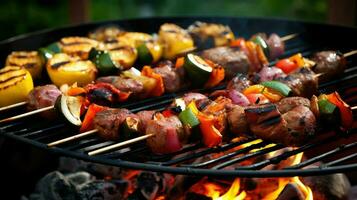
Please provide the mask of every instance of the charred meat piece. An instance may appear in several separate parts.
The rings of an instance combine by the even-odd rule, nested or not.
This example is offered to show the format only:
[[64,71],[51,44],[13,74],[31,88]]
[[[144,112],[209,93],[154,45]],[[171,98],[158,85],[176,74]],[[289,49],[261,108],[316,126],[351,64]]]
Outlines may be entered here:
[[270,104],[263,104],[265,105],[251,106],[245,109],[245,113],[248,124],[251,132],[258,137],[273,142],[287,144],[285,139],[288,133],[287,123],[282,117],[275,104]]
[[284,78],[281,78],[275,79],[282,82],[289,86],[292,90],[293,95],[295,96],[299,96],[309,98],[313,95],[317,93],[318,85],[318,79],[315,74],[311,69],[303,67],[304,68],[300,68],[296,71],[290,74]]
[[191,101],[195,101],[196,105],[198,108],[202,108],[206,106],[211,102],[208,98],[208,97],[202,94],[198,93],[191,92],[189,93],[184,94],[183,99],[186,105],[188,105]]
[[322,72],[322,74],[319,78],[320,81],[324,81],[331,80],[331,79],[342,75],[346,67],[346,61],[344,57],[340,54],[335,51],[323,51],[316,53],[312,58],[313,61],[316,62],[315,69],[314,67],[314,72],[318,74]]
[[160,154],[168,153],[172,153],[180,150],[189,137],[189,135],[186,135],[181,122],[177,116],[173,116],[166,118],[162,116],[157,117],[159,118],[153,119],[148,121],[145,134],[152,134],[155,135],[147,139],[147,143],[152,152]]
[[259,72],[255,74],[253,78],[256,83],[267,81],[270,81],[279,78],[283,78],[287,75],[279,68],[275,67],[264,66]]
[[276,104],[278,108],[279,112],[283,114],[293,109],[298,106],[304,106],[308,108],[310,108],[310,100],[306,98],[300,97],[286,97],[281,100]]
[[144,110],[145,111],[141,111],[137,113],[136,114],[140,121],[139,126],[139,131],[140,133],[144,133],[146,129],[148,121],[153,119],[153,117],[156,111],[150,110],[152,111],[148,111]]
[[[46,107],[51,106],[55,104],[57,98],[61,95],[61,91],[54,85],[43,85],[45,86],[40,86],[36,87],[28,94],[27,99],[28,104],[27,105],[27,109],[30,110],[35,110]],[[51,110],[51,111],[42,112],[41,114],[44,118],[48,118],[52,119],[56,116],[55,112]]]
[[218,97],[217,99],[213,101],[205,107],[202,111],[203,113],[214,116],[217,121],[217,126],[216,128],[222,133],[226,130],[227,124],[227,115],[226,108],[227,106],[232,104],[232,102],[229,98],[223,97]]
[[125,109],[107,109],[96,113],[96,114],[93,121],[94,123],[94,128],[98,130],[98,134],[103,138],[107,140],[118,140],[120,136],[120,132],[121,126],[124,120],[128,117],[138,118],[137,117],[137,116],[131,113],[129,110]]
[[307,140],[309,136],[311,136],[315,134],[316,123],[316,119],[314,115],[310,109],[305,106],[300,105],[294,108],[286,113],[282,115],[283,119],[287,122],[286,126],[288,131],[288,133],[282,137],[281,138],[283,144],[290,146],[299,146],[303,144]]
[[283,54],[285,50],[285,46],[284,41],[282,41],[280,37],[276,34],[274,33],[269,36],[269,37],[266,41],[267,44],[269,48],[270,56],[270,60],[273,60],[277,58]]
[[178,71],[173,65],[171,61],[166,61],[159,63],[158,67],[156,67],[154,68],[154,72],[160,75],[163,79],[164,83],[165,91],[170,92],[176,92],[180,90],[184,83],[183,76]]
[[239,49],[227,47],[217,47],[215,48],[209,49],[202,52],[201,51],[201,56],[205,59],[211,60],[212,61],[220,65],[224,68],[225,72],[225,75],[226,79],[232,79],[237,73],[241,73],[246,74],[249,72],[250,64],[249,60],[245,53],[244,52],[239,50]]
[[228,105],[226,109],[227,111],[227,119],[229,127],[230,132],[231,132],[236,135],[246,134],[249,133],[249,128],[245,114],[245,110],[244,107],[238,105],[230,104],[232,105]]
[[118,89],[121,91],[126,92],[132,92],[132,96],[136,97],[144,91],[144,87],[142,82],[129,78],[122,77],[118,76],[107,76],[105,77],[101,77],[97,79],[97,83],[98,82],[108,83],[113,85]]
[[235,90],[239,92],[241,92],[245,89],[252,85],[251,79],[250,81],[247,76],[240,73],[239,73],[230,81],[229,82],[227,86],[227,90]]

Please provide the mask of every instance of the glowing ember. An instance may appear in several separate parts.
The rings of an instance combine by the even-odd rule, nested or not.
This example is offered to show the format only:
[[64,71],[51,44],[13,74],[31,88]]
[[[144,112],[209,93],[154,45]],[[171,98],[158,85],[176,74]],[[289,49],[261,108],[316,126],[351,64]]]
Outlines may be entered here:
[[246,197],[246,193],[247,192],[243,191],[239,193],[240,187],[240,179],[238,178],[236,179],[235,179],[230,188],[226,193],[220,196],[220,192],[222,189],[221,187],[215,184],[211,183],[207,183],[206,182],[205,187],[207,191],[206,196],[210,197],[214,200],[242,200]]

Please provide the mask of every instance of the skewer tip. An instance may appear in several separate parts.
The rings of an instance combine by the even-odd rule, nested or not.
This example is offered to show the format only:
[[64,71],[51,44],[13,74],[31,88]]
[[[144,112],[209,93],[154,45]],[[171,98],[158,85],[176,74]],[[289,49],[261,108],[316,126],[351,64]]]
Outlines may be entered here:
[[357,54],[357,50],[353,50],[349,52],[343,54],[344,57],[347,57]]
[[298,33],[295,33],[291,34],[281,37],[281,41],[285,42],[298,36],[300,34]]

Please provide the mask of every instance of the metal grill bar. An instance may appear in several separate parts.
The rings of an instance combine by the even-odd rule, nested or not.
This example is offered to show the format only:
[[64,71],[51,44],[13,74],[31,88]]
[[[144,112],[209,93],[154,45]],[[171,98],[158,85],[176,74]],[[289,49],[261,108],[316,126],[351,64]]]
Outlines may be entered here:
[[[352,169],[357,169],[357,163],[340,165],[356,158],[357,153],[353,153],[342,158],[337,159],[315,168],[309,169],[303,169],[303,168],[319,161],[344,153],[348,150],[352,150],[356,148],[357,142],[353,142],[345,145],[325,152],[317,156],[308,159],[301,163],[282,170],[257,170],[272,164],[277,164],[284,160],[296,155],[301,152],[311,150],[323,145],[330,144],[341,136],[335,135],[303,146],[293,150],[287,151],[266,160],[246,166],[240,166],[239,164],[244,161],[285,148],[281,145],[269,146],[269,142],[262,142],[255,144],[250,143],[256,138],[251,138],[236,142],[229,143],[215,148],[206,148],[199,144],[195,144],[189,145],[180,151],[172,154],[164,155],[155,155],[151,154],[149,149],[141,143],[115,150],[107,152],[99,156],[88,157],[87,152],[103,147],[114,144],[114,141],[103,141],[97,136],[88,136],[79,140],[60,145],[59,147],[47,148],[46,143],[65,137],[76,131],[61,123],[57,123],[46,125],[32,124],[33,121],[28,121],[24,120],[17,122],[11,122],[0,127],[1,134],[45,149],[49,151],[66,155],[89,161],[123,167],[174,173],[197,175],[229,176],[232,175],[247,176],[251,177],[311,175],[318,175],[339,172]],[[322,92],[332,91],[337,89],[346,100],[351,104],[357,104],[356,76],[357,72],[356,59],[352,59],[348,56],[348,66],[354,66],[347,68],[344,72],[344,77],[325,83],[320,84],[319,89]],[[155,109],[162,110],[165,106],[170,104],[174,98],[181,96],[190,90],[184,90],[174,94],[166,94],[162,96],[143,100],[138,102],[129,102],[123,103],[119,106],[135,112],[148,109]],[[303,56],[310,56],[315,50],[320,50],[321,45],[301,38],[286,42],[286,51],[282,57],[287,57],[297,53],[302,53]],[[219,89],[223,89],[225,85],[220,86],[209,90],[205,89],[198,89],[193,91],[204,93]],[[343,52],[350,50],[350,47],[342,47],[345,49],[338,48]],[[234,166],[236,170],[221,169],[230,166]],[[325,47],[333,50],[334,45],[329,42],[330,47]],[[351,137],[357,132],[354,128],[351,132]],[[213,159],[206,160],[201,158],[206,156]],[[244,148],[236,150],[241,144]]]

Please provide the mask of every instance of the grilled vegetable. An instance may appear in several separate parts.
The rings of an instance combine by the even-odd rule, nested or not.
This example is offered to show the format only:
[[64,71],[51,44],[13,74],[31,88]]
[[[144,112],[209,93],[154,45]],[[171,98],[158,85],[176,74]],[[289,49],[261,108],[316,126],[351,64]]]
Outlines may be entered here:
[[85,85],[91,82],[95,79],[97,74],[97,70],[94,64],[90,61],[82,61],[77,57],[72,57],[63,53],[59,53],[61,54],[56,54],[48,61],[47,66],[47,72],[51,80],[55,85],[59,87],[64,84],[71,85],[76,82],[80,85]]
[[260,83],[262,85],[268,88],[270,88],[276,91],[285,96],[289,96],[290,92],[291,94],[291,89],[285,84],[281,82],[277,81],[268,81]]
[[255,104],[265,104],[270,102],[263,94],[255,93],[257,94],[252,93],[250,94],[245,95],[248,100],[250,103],[250,104],[254,105]]
[[75,126],[81,126],[82,122],[80,118],[82,104],[82,100],[81,97],[75,97],[63,95],[60,95],[57,99],[55,105],[55,109],[63,119],[64,119],[71,124]]
[[337,92],[335,92],[328,95],[327,94],[327,99],[336,106],[337,106],[340,112],[341,124],[343,129],[347,130],[353,127],[353,115],[351,107],[346,103],[345,103]]
[[293,71],[297,69],[298,67],[298,65],[294,62],[287,58],[288,59],[284,59],[280,60],[276,63],[276,67],[280,68],[284,73],[288,74]]
[[114,25],[110,25],[108,26],[104,26],[100,27],[89,33],[89,38],[94,40],[106,42],[107,41],[111,41],[116,38],[119,34],[125,32],[121,28]]
[[196,55],[192,54],[188,54],[185,59],[184,67],[187,72],[188,75],[194,86],[201,86],[205,84],[208,81],[213,70],[211,66],[204,60],[200,57]]
[[0,69],[0,107],[1,107],[5,106],[24,101],[26,100],[27,96],[34,86],[33,81],[31,75],[25,68],[16,66],[7,66],[7,67]]
[[62,52],[61,51],[61,50],[58,42],[54,42],[56,43],[53,43],[45,47],[41,47],[43,48],[38,49],[38,51],[42,58],[45,64],[50,58],[52,58],[54,54]]
[[164,93],[165,89],[164,87],[163,78],[158,74],[154,72],[152,68],[148,66],[144,66],[144,68],[142,70],[142,75],[147,77],[155,79],[156,83],[155,82],[155,86],[151,92],[150,90],[150,95],[153,96],[160,96]]
[[118,39],[120,41],[124,41],[129,43],[129,45],[136,48],[138,53],[138,62],[141,64],[150,64],[156,62],[161,58],[162,54],[162,48],[160,44],[150,35],[146,33],[134,32],[128,32],[119,36]]
[[84,60],[88,59],[89,51],[93,48],[97,47],[99,45],[97,41],[84,37],[65,37],[60,40],[59,44],[61,48],[62,52],[63,52],[71,56],[77,56],[83,60]]
[[105,107],[92,103],[88,108],[87,112],[86,113],[82,124],[80,130],[80,132],[85,132],[94,129],[94,126],[93,121],[96,114],[96,113],[101,111],[105,109]]
[[8,55],[8,56],[6,60],[6,65],[9,66],[17,66],[26,68],[30,73],[33,79],[35,79],[40,78],[44,62],[42,61],[39,53],[35,51],[15,51]]
[[192,108],[188,107],[179,114],[179,118],[183,125],[188,126],[191,128],[193,128],[199,125],[200,122],[199,121],[195,113],[190,109]]
[[222,141],[222,136],[218,129],[214,126],[215,122],[215,119],[212,117],[201,113],[197,115],[200,123],[199,125],[201,132],[202,136],[202,140],[205,146],[209,147],[213,147],[219,145]]
[[124,141],[135,137],[139,134],[139,124],[140,120],[138,118],[132,117],[127,117],[122,124],[120,135],[121,133],[120,137],[119,135],[120,140]]
[[194,41],[196,47],[197,45],[198,49],[206,49],[211,48],[217,46],[223,46],[228,45],[233,39],[234,41],[234,35],[230,28],[221,24],[208,23],[200,22],[196,22],[187,28]]
[[193,40],[189,34],[183,29],[175,24],[165,23],[160,27],[159,34],[159,40],[160,42],[163,46],[163,57],[167,59],[171,59],[183,53],[193,49],[194,48],[194,44]]
[[105,51],[98,50],[94,48],[93,47],[89,53],[89,58],[96,66],[99,72],[99,74],[104,76],[105,75],[114,74],[121,70],[123,68],[115,62],[113,60],[110,53]]
[[214,63],[208,60],[205,60],[212,68],[213,69],[208,80],[205,84],[206,89],[207,88],[211,88],[218,85],[220,82],[224,80],[225,76],[225,69],[221,66]]
[[328,101],[326,96],[322,97],[320,95],[318,102],[320,117],[321,120],[327,124],[334,124],[340,121],[339,112],[337,107],[332,103]]
[[140,71],[135,70],[137,69],[132,68],[129,70],[127,70],[122,73],[122,76],[126,77],[131,78],[138,81],[142,83],[144,88],[144,92],[142,95],[145,97],[150,96],[150,92],[153,91],[157,84],[156,85],[156,80],[153,78],[152,78],[145,76],[141,75]]
[[264,55],[268,56],[270,55],[269,48],[269,47],[265,41],[261,36],[257,35],[250,40],[252,41],[260,46],[264,52]]

